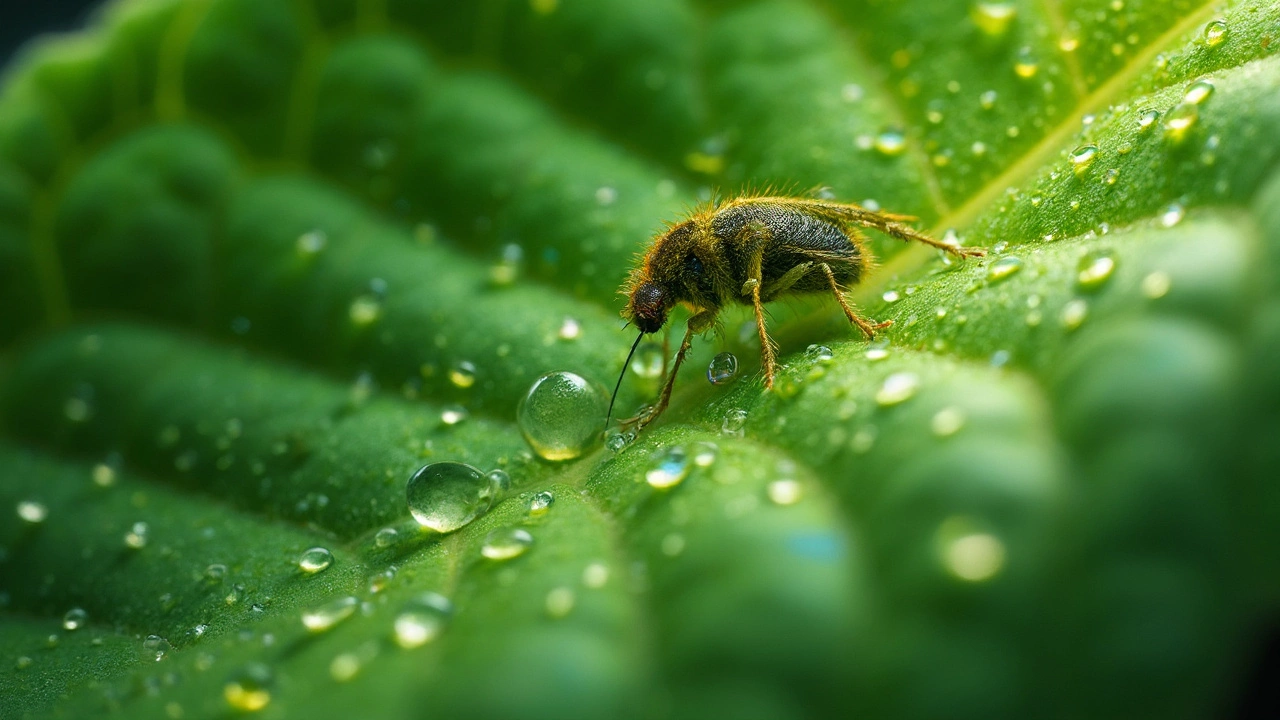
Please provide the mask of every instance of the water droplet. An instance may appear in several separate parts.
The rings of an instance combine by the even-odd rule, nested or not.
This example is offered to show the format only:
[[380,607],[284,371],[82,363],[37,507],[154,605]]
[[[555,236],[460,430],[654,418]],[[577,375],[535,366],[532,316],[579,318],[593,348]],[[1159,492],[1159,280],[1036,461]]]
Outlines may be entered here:
[[975,4],[971,9],[970,16],[975,25],[985,34],[989,36],[999,36],[1004,34],[1016,16],[1017,8],[1013,2],[992,2],[988,1]]
[[88,616],[86,611],[81,608],[77,607],[69,610],[65,613],[62,622],[63,628],[68,631],[74,631],[84,626],[87,622]]
[[542,491],[534,494],[530,499],[529,504],[529,516],[536,517],[546,514],[554,503],[555,499],[553,494],[549,491]]
[[299,255],[306,257],[314,256],[320,253],[324,249],[327,244],[327,235],[324,231],[317,229],[313,229],[300,235],[297,239],[296,244],[296,248]]
[[362,294],[354,299],[351,303],[348,310],[349,317],[352,323],[358,326],[367,326],[372,324],[380,318],[382,309],[381,299],[371,294]]
[[[641,378],[649,380],[658,378],[662,375],[664,358],[661,344],[653,342],[642,342],[638,348],[631,364],[631,371]],[[755,326],[751,325],[753,331]]]
[[466,464],[450,461],[445,461],[424,466],[414,473],[406,485],[406,493],[409,510],[420,525],[440,533],[448,533],[458,530],[489,510],[493,498],[491,484],[488,478],[477,469]]
[[620,452],[629,445],[636,439],[636,434],[631,431],[620,431],[615,429],[610,431],[606,436],[605,445],[610,452],[616,453]]
[[355,611],[359,603],[355,596],[347,596],[329,602],[320,606],[304,612],[301,617],[302,623],[310,632],[317,633],[323,632],[328,630],[350,617]]
[[766,494],[772,503],[782,506],[788,506],[796,503],[803,497],[803,487],[799,482],[793,479],[781,479],[769,483],[766,488]]
[[890,156],[895,156],[901,154],[906,148],[906,139],[905,134],[901,129],[893,128],[882,130],[876,137],[873,145],[876,150],[883,155]]
[[1029,47],[1023,47],[1019,52],[1013,68],[1015,73],[1019,78],[1026,79],[1033,78],[1037,73],[1039,68],[1038,61]]
[[597,204],[604,206],[612,205],[617,199],[618,193],[615,188],[607,186],[602,186],[597,188],[594,194]]
[[1141,112],[1138,117],[1138,126],[1140,131],[1145,131],[1153,127],[1161,115],[1156,109],[1146,109]]
[[572,588],[562,586],[552,589],[545,597],[544,606],[547,614],[553,618],[563,618],[571,612],[576,603],[576,596]]
[[954,406],[949,406],[939,410],[931,419],[931,430],[936,437],[948,437],[953,435],[963,428],[966,421],[966,416],[961,408]]
[[678,533],[670,533],[663,537],[660,545],[660,549],[663,554],[669,557],[675,557],[683,553],[686,546],[686,540],[684,536]]
[[1103,179],[1103,183],[1108,186],[1115,185],[1120,174],[1120,170],[1117,168],[1111,168],[1106,171]]
[[1214,47],[1221,44],[1226,38],[1228,31],[1228,26],[1223,20],[1217,19],[1206,24],[1203,33],[1203,37],[1207,46]]
[[834,352],[829,346],[813,344],[807,347],[805,351],[805,359],[813,363],[820,365],[826,365],[831,363],[834,359]]
[[427,592],[419,595],[404,606],[394,620],[394,635],[396,643],[402,648],[409,649],[419,647],[432,641],[441,634],[453,612],[453,604],[445,597],[433,592]]
[[1189,85],[1186,90],[1184,96],[1184,102],[1194,105],[1198,105],[1202,103],[1214,92],[1215,88],[1213,84],[1207,80],[1199,80]]
[[1182,141],[1198,120],[1199,111],[1197,105],[1187,102],[1181,102],[1170,110],[1165,116],[1163,127],[1165,138],[1171,142],[1178,143]]
[[557,335],[561,340],[570,341],[580,339],[582,330],[579,321],[571,317],[565,317],[562,322],[557,332]]
[[608,405],[604,394],[581,376],[568,372],[561,371],[546,374],[534,381],[517,408],[517,421],[524,438],[540,457],[553,461],[567,460],[580,456],[600,437]]
[[298,560],[298,565],[301,571],[308,574],[316,574],[330,567],[334,559],[332,553],[326,548],[317,546],[305,550],[300,556]]
[[1158,299],[1166,295],[1171,287],[1171,278],[1167,273],[1160,271],[1156,271],[1149,274],[1143,278],[1141,285],[1143,293],[1148,299]]
[[1023,261],[1017,256],[1004,256],[994,262],[989,266],[987,275],[989,280],[992,284],[1001,282],[1012,276],[1021,270],[1024,265]]
[[124,536],[124,542],[127,547],[135,550],[144,548],[147,544],[149,539],[149,525],[145,522],[135,522]]
[[1181,222],[1185,215],[1185,209],[1180,203],[1173,203],[1165,207],[1158,219],[1159,223],[1162,227],[1169,228],[1175,226]]
[[899,292],[895,290],[887,290],[882,295],[882,300],[887,303],[894,303],[901,299],[901,296]]
[[115,463],[109,462],[95,464],[91,472],[92,481],[96,487],[105,488],[114,486],[117,480],[117,474]]
[[723,385],[732,382],[738,372],[738,362],[736,356],[728,352],[722,352],[715,356],[707,368],[707,380],[714,385]]
[[159,662],[172,650],[172,646],[167,640],[160,636],[152,634],[147,636],[143,641],[142,654],[144,660]]
[[1077,286],[1080,290],[1088,292],[1095,291],[1105,285],[1112,275],[1116,266],[1114,258],[1108,253],[1104,251],[1089,252],[1079,260],[1077,267]]
[[721,432],[723,435],[741,437],[745,435],[745,427],[748,417],[748,412],[743,409],[730,409],[725,414],[722,421]]
[[1094,145],[1084,145],[1078,147],[1069,154],[1069,160],[1076,176],[1081,176],[1085,174],[1096,159],[1099,152],[1098,148]]
[[374,543],[377,548],[387,548],[396,544],[399,539],[399,533],[395,528],[389,527],[384,527],[377,531],[374,538]]
[[1088,305],[1086,301],[1082,299],[1077,298],[1069,301],[1064,305],[1061,314],[1061,320],[1063,325],[1067,330],[1072,331],[1078,329],[1083,323],[1087,317],[1088,313]]
[[1068,53],[1073,52],[1078,49],[1080,42],[1079,37],[1074,35],[1063,35],[1059,40],[1058,45],[1061,51]]
[[351,680],[358,674],[361,664],[359,656],[352,653],[343,653],[334,657],[329,666],[330,674],[333,679],[338,682],[346,682]]
[[492,493],[495,499],[499,498],[510,490],[512,482],[510,476],[505,470],[499,469],[493,469],[487,475],[492,489]]
[[878,404],[885,407],[899,404],[914,396],[920,385],[920,377],[912,372],[900,372],[888,376],[874,397]]
[[889,357],[890,353],[888,343],[878,343],[867,348],[863,355],[866,359],[874,362],[883,360]]
[[260,663],[249,663],[230,677],[223,688],[224,699],[231,708],[241,712],[257,712],[266,707],[271,701],[271,693],[275,675],[267,665]]
[[469,417],[469,413],[465,407],[455,404],[446,406],[441,410],[441,422],[446,426],[454,426],[464,421]]
[[38,501],[26,500],[17,503],[16,510],[18,517],[27,523],[36,524],[44,522],[48,515],[48,507]]
[[593,562],[583,569],[582,582],[587,588],[598,589],[604,586],[608,581],[610,572],[608,566],[601,562]]
[[504,527],[494,529],[487,534],[481,548],[481,554],[488,559],[501,561],[515,558],[525,553],[533,543],[533,537],[526,529],[514,527]]
[[691,466],[688,455],[684,448],[680,446],[671,446],[655,453],[654,458],[655,465],[645,472],[646,482],[654,488],[665,489],[673,487],[679,484],[688,476]]
[[860,85],[853,83],[848,83],[841,87],[841,95],[843,100],[848,103],[856,103],[861,101],[865,95],[865,91]]
[[997,92],[993,90],[987,90],[980,95],[979,98],[980,107],[985,110],[989,110],[993,109],[998,98]]
[[463,360],[453,365],[449,372],[449,380],[456,388],[466,389],[471,387],[475,384],[477,371],[475,365],[470,362]]
[[715,443],[703,441],[693,443],[691,457],[695,466],[704,468],[712,466],[715,462],[719,453],[719,448]]

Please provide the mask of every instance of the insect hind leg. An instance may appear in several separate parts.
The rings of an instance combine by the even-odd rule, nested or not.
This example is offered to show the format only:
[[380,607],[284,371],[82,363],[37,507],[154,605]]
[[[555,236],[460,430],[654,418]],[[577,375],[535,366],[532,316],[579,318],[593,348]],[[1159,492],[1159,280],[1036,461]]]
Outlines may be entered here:
[[821,267],[826,276],[833,294],[851,323],[858,327],[869,339],[874,338],[876,331],[891,326],[894,321],[877,322],[861,316],[848,303],[837,281],[833,272],[828,264],[822,262]]

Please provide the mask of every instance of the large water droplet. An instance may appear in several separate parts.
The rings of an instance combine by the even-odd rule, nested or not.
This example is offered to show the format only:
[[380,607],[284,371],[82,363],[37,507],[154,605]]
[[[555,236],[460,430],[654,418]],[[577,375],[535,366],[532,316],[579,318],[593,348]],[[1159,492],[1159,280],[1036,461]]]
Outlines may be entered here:
[[1019,257],[1010,255],[998,259],[989,266],[987,275],[989,280],[992,284],[1001,282],[1012,276],[1021,270],[1025,264]]
[[1226,38],[1228,31],[1227,23],[1220,19],[1208,22],[1204,28],[1203,35],[1206,45],[1210,47],[1214,47],[1221,44]]
[[1116,264],[1114,259],[1110,253],[1098,251],[1086,254],[1079,261],[1077,267],[1077,287],[1083,291],[1094,291],[1106,284],[1113,274]]
[[1069,160],[1076,176],[1081,176],[1085,174],[1096,159],[1099,151],[1096,145],[1084,145],[1078,147],[1069,154]]
[[481,548],[481,553],[484,557],[494,560],[508,560],[524,554],[533,544],[533,536],[526,529],[514,527],[504,527],[494,529],[487,534]]
[[303,624],[310,632],[317,633],[327,631],[352,615],[359,604],[357,599],[353,596],[346,596],[303,612],[301,619]]
[[88,617],[87,612],[81,608],[77,607],[69,610],[65,613],[62,622],[63,628],[68,631],[73,631],[82,627],[86,624]]
[[266,707],[271,701],[271,693],[274,682],[274,675],[269,667],[261,663],[252,663],[245,666],[231,676],[224,686],[223,692],[224,698],[230,707],[241,712],[257,712]]
[[420,525],[440,533],[448,533],[458,530],[489,510],[493,498],[491,481],[485,475],[475,468],[462,463],[446,461],[424,466],[414,473],[406,485],[406,493],[409,510]]
[[444,629],[453,611],[452,603],[445,597],[433,592],[427,592],[419,595],[404,606],[394,621],[394,633],[396,644],[405,649],[415,648],[430,642],[438,637]]
[[875,396],[876,402],[882,406],[890,406],[899,404],[913,397],[920,385],[920,377],[914,373],[908,372],[899,372],[891,375],[886,378]]
[[560,371],[546,374],[536,380],[519,404],[517,411],[517,421],[524,438],[538,455],[545,459],[554,461],[567,460],[580,456],[600,437],[608,405],[604,394],[585,379],[573,373]]
[[714,385],[722,385],[730,383],[736,376],[738,369],[738,360],[734,354],[727,352],[722,352],[715,356],[707,368],[707,380]]
[[303,573],[312,574],[318,573],[330,567],[333,561],[333,554],[326,548],[317,546],[307,549],[299,556],[298,563],[299,568]]
[[682,446],[671,446],[656,453],[653,459],[654,463],[645,473],[646,482],[654,488],[665,489],[673,487],[681,483],[688,476],[691,466],[687,453]]

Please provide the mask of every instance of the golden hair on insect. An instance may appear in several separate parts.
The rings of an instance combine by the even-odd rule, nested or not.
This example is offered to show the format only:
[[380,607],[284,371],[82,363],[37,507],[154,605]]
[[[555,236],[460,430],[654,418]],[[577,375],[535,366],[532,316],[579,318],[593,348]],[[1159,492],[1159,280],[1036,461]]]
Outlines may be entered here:
[[614,389],[614,400],[632,356],[642,337],[662,329],[674,307],[681,304],[691,312],[682,341],[657,401],[649,410],[625,422],[641,428],[655,420],[668,405],[677,373],[691,345],[692,337],[713,327],[721,309],[733,303],[753,307],[761,348],[761,364],[766,388],[772,388],[776,371],[775,350],[765,328],[763,304],[779,298],[820,293],[831,293],[851,323],[869,338],[892,321],[878,323],[856,313],[844,296],[845,288],[858,284],[874,262],[860,229],[868,227],[889,236],[935,247],[961,258],[985,255],[983,248],[962,247],[936,240],[907,225],[913,217],[869,210],[854,204],[765,193],[738,196],[698,207],[683,220],[669,225],[640,257],[621,291],[628,298],[622,316],[640,331]]

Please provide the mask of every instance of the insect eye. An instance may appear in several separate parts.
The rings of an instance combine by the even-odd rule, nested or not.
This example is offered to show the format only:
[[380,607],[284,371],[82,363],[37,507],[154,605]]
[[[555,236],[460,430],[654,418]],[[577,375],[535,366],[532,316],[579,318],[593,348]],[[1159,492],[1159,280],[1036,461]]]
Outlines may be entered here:
[[704,272],[704,267],[701,261],[696,256],[691,254],[686,259],[686,267],[692,274],[700,275]]

